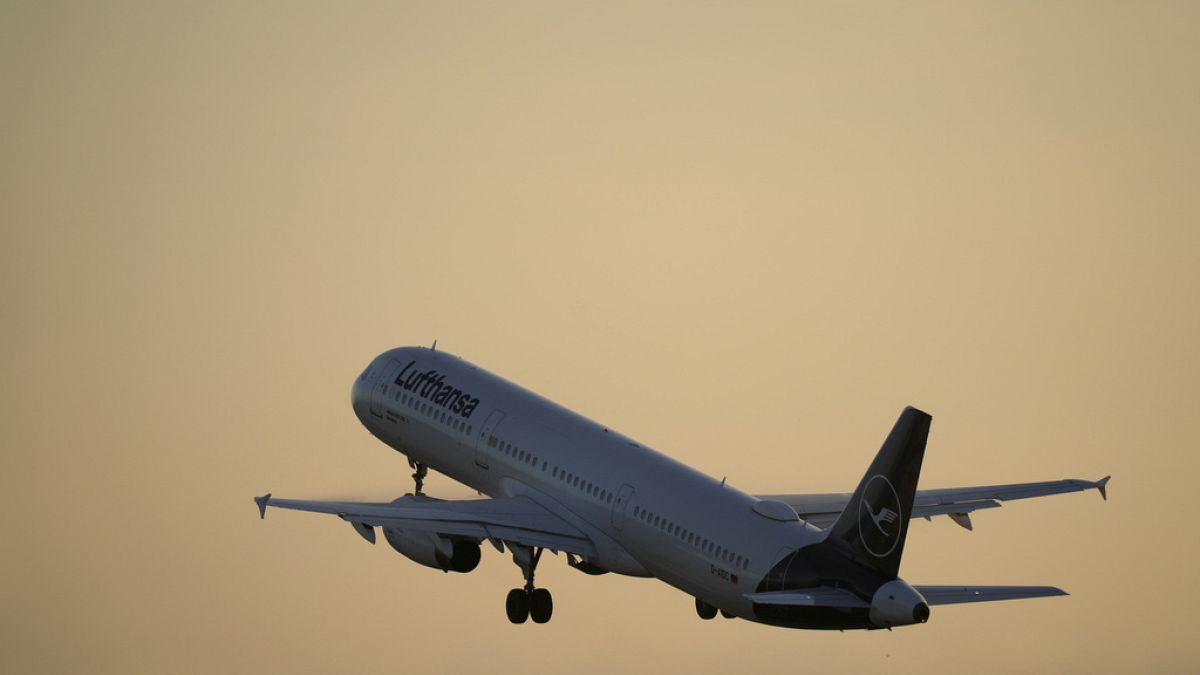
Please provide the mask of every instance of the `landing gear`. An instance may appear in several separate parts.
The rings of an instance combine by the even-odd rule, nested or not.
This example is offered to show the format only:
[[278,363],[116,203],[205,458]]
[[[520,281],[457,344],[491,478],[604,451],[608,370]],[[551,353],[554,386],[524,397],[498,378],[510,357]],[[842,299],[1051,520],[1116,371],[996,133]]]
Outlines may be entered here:
[[544,549],[510,545],[514,562],[523,570],[526,582],[524,587],[511,589],[506,598],[506,613],[511,623],[520,624],[530,619],[539,624],[548,622],[553,614],[553,602],[551,594],[547,589],[534,587],[534,573]]
[[705,602],[699,598],[695,598],[695,605],[697,613],[702,620],[711,620],[718,614],[718,608]]
[[410,467],[415,469],[415,473],[411,475],[415,483],[415,496],[423,496],[423,482],[428,472],[427,466],[423,463],[409,458],[408,461]]

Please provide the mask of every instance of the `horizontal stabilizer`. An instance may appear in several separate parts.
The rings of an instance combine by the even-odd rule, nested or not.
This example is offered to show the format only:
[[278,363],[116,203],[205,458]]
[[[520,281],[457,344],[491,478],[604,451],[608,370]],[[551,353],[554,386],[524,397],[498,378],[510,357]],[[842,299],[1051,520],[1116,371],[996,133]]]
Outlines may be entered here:
[[939,605],[1048,597],[1069,595],[1064,591],[1052,586],[978,586],[918,585],[914,587],[926,600],[929,605]]
[[757,604],[777,606],[825,607],[850,608],[869,608],[870,604],[848,590],[828,587],[819,587],[796,590],[776,591],[749,593],[743,595],[752,602]]

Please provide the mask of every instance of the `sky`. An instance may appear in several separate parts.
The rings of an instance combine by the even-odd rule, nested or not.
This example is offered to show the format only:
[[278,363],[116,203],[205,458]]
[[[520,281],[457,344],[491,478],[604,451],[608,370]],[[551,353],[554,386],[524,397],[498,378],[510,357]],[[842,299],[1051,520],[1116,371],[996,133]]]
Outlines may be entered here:
[[[2,460],[0,467],[0,671],[25,673],[782,672],[1178,673],[1200,671],[1192,611],[1200,597],[1194,520],[1200,368],[1200,53],[1198,5],[1172,2],[637,3],[12,2],[0,2],[0,337]],[[501,605],[521,577],[511,561],[490,549],[471,575],[443,575],[362,540],[337,519],[282,511],[261,522],[250,497],[392,499],[411,489],[405,459],[369,436],[350,411],[350,383],[380,351],[433,343],[751,493],[850,491],[905,404],[934,415],[921,486],[941,487],[1113,475],[1107,503],[1093,492],[1015,503],[976,515],[971,533],[944,519],[913,524],[900,574],[913,583],[1056,584],[1070,597],[935,609],[928,624],[885,632],[807,632],[696,618],[690,597],[654,580],[585,576],[548,557],[538,581],[555,592],[555,620],[543,626],[508,624]],[[474,497],[471,489],[434,474],[426,489],[445,499]]]

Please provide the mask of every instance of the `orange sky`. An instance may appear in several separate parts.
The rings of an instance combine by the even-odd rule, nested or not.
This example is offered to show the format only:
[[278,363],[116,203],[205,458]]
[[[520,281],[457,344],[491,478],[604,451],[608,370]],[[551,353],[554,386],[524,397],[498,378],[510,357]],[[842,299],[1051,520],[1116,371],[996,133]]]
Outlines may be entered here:
[[[0,668],[3,672],[785,672],[1191,672],[1200,669],[1191,610],[1200,598],[1194,525],[1200,326],[1200,171],[1200,11],[1190,3],[753,3],[355,3],[14,3],[0,6],[0,172],[3,424]],[[410,488],[404,459],[367,435],[349,409],[350,381],[382,349],[437,340],[448,349],[750,492],[851,490],[904,404],[934,414],[923,487],[1114,475],[1107,504],[1093,493],[1014,504],[977,515],[971,534],[944,519],[913,525],[901,574],[914,583],[1059,584],[1072,597],[935,609],[929,625],[887,632],[828,634],[697,619],[688,596],[651,580],[583,576],[553,558],[538,573],[557,601],[553,623],[512,627],[503,617],[503,594],[520,581],[516,566],[490,549],[471,575],[443,575],[364,542],[335,518],[280,512],[260,523],[251,496],[391,499]],[[447,498],[474,494],[435,475],[428,491]]]

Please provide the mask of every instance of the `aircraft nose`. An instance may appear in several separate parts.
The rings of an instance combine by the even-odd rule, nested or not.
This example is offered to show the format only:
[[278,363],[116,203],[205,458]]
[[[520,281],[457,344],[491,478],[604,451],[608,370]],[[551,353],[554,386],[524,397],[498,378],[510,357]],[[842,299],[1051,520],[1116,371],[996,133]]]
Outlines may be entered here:
[[370,387],[369,383],[371,368],[373,366],[369,366],[354,380],[351,391],[351,397],[352,407],[357,417],[365,423]]

